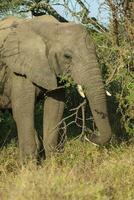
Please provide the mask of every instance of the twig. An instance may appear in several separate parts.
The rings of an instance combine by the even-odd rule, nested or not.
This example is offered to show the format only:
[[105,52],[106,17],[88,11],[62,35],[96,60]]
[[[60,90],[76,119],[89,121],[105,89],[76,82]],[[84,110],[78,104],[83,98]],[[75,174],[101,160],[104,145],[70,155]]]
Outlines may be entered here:
[[107,80],[106,83],[106,87],[113,79],[113,78],[118,70],[119,67],[121,67],[117,65],[113,70],[110,76]]
[[82,126],[82,130],[81,137],[85,136],[84,135],[85,127],[85,103],[82,107],[82,119],[83,117]]
[[[62,146],[63,146],[63,145],[67,139],[66,135],[67,129],[67,127],[73,124],[76,124],[77,126],[77,120],[80,119],[78,116],[79,109],[82,109],[82,123],[81,127],[80,125],[78,126],[82,128],[82,131],[79,137],[80,138],[84,136],[85,126],[85,110],[86,100],[84,100],[80,105],[75,108],[74,108],[69,111],[74,111],[73,113],[68,116],[64,118],[51,130],[50,134],[53,134],[57,128],[62,125],[63,122],[64,124],[64,125],[62,128],[61,126],[59,130],[63,130],[64,132],[62,134],[61,142],[58,144],[56,148],[58,148]],[[75,116],[75,120],[73,120],[67,124],[66,121],[67,120],[73,117]],[[64,136],[65,138],[64,143],[63,140]]]

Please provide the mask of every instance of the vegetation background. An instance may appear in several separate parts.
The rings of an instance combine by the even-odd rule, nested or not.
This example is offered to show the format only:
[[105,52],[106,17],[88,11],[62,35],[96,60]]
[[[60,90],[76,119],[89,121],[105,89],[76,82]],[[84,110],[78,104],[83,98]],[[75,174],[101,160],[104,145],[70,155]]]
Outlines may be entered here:
[[[112,96],[108,96],[108,107],[114,136],[110,144],[106,147],[97,147],[82,141],[76,136],[82,129],[76,128],[72,122],[77,122],[74,118],[67,118],[66,124],[68,128],[67,135],[68,139],[65,146],[65,152],[60,155],[56,155],[51,159],[47,161],[42,161],[41,165],[36,168],[32,161],[26,166],[21,167],[19,163],[18,154],[18,148],[15,124],[9,111],[0,112],[0,200],[11,199],[19,200],[32,199],[36,200],[51,199],[55,199],[110,200],[118,199],[121,200],[127,199],[128,200],[134,200],[134,192],[133,188],[134,184],[134,149],[133,145],[134,131],[134,63],[133,59],[134,53],[134,4],[133,0],[104,0],[99,3],[99,14],[104,15],[108,12],[108,25],[105,27],[102,21],[90,16],[90,2],[83,0],[5,0],[0,0],[0,17],[2,18],[8,15],[14,15],[20,17],[32,17],[47,14],[52,15],[60,21],[65,22],[72,20],[79,22],[86,26],[92,39],[95,41],[97,53],[106,89]],[[79,103],[76,99],[81,100],[70,80],[66,80],[66,77],[62,77],[61,80],[66,82],[66,89],[69,97],[66,102],[66,108],[79,108]],[[42,105],[41,101],[37,106],[36,110],[37,128],[41,133]],[[60,10],[62,10],[63,16],[56,10],[56,6],[60,6]],[[71,113],[65,111],[65,117]],[[88,130],[84,125],[84,132]],[[72,88],[70,93],[68,87]],[[86,120],[88,126],[90,121]]]

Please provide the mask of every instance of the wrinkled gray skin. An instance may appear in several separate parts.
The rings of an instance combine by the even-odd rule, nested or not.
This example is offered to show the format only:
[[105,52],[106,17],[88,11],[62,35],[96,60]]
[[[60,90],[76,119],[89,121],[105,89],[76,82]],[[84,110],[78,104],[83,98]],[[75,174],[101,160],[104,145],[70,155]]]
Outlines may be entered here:
[[[0,44],[2,53],[2,57],[0,66],[1,70],[0,78],[4,84],[4,92],[0,100],[0,107],[10,107],[10,99],[12,104],[13,116],[16,122],[17,126],[21,158],[24,158],[28,155],[35,157],[37,154],[37,144],[35,135],[34,120],[34,111],[35,97],[40,89],[38,88],[43,88],[49,91],[57,89],[57,77],[66,73],[71,76],[75,83],[80,85],[85,88],[85,94],[87,98],[97,127],[99,131],[99,135],[92,135],[90,139],[92,142],[101,145],[109,141],[111,137],[111,129],[108,117],[105,92],[100,70],[98,64],[96,56],[94,44],[89,37],[85,27],[79,24],[65,23],[59,23],[53,18],[44,16],[28,20],[22,21],[13,17],[3,20],[0,24]],[[64,102],[62,96],[62,92],[60,91],[52,93],[47,98],[44,104],[43,131],[43,140],[46,153],[46,157],[50,155],[52,151],[56,149],[58,134],[58,127],[54,130],[53,130],[61,120],[64,108]]]

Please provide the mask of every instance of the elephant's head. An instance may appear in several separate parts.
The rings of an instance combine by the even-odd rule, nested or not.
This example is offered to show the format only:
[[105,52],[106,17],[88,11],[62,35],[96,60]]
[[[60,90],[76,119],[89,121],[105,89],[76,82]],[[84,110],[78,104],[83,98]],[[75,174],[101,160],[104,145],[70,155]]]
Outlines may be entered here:
[[87,30],[82,25],[70,24],[62,24],[58,26],[57,32],[58,30],[57,36],[53,42],[53,44],[49,50],[48,56],[50,65],[53,67],[57,76],[65,73],[72,77],[75,83],[80,85],[84,88],[85,94],[87,98],[90,105],[93,116],[97,127],[99,131],[99,136],[93,135],[91,136],[90,140],[95,143],[99,144],[103,144],[107,142],[111,137],[111,128],[109,122],[106,102],[106,98],[104,86],[102,79],[101,72],[98,64],[94,45],[92,41],[89,37]]
[[[97,127],[99,131],[99,135],[92,135],[90,139],[93,142],[97,144],[103,144],[107,142],[111,137],[111,128],[109,122],[106,102],[106,98],[104,86],[102,79],[101,73],[99,68],[96,56],[94,44],[90,38],[88,33],[85,27],[81,25],[77,24],[64,23],[52,22],[45,22],[39,18],[20,26],[16,32],[16,30],[8,40],[6,50],[12,41],[14,41],[14,45],[20,45],[15,48],[11,49],[20,49],[19,55],[14,51],[11,52],[15,54],[14,55],[11,61],[7,55],[6,62],[12,69],[16,73],[24,75],[28,78],[33,82],[42,87],[46,89],[53,89],[58,86],[56,81],[58,76],[66,73],[71,76],[75,83],[80,85],[84,88],[85,94],[87,98],[90,105],[93,116]],[[18,32],[17,37],[13,36]]]

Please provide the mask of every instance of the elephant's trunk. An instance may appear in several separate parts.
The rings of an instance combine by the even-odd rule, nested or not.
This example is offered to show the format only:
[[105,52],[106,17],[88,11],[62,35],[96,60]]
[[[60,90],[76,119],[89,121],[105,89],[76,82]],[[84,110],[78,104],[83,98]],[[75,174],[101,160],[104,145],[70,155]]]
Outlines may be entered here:
[[89,102],[90,106],[93,116],[94,119],[97,127],[99,131],[99,135],[95,135],[95,134],[91,136],[90,141],[97,144],[104,144],[109,141],[110,137],[111,139],[112,130],[111,132],[111,127],[109,122],[107,109],[106,96],[102,81],[99,77],[100,76],[96,76],[95,75],[94,80],[91,78],[89,78],[88,83],[91,81],[90,86],[87,87],[86,91],[86,95]]
[[106,94],[103,83],[101,74],[96,58],[94,60],[93,56],[91,60],[90,58],[90,63],[87,65],[83,66],[81,73],[77,72],[77,77],[75,77],[75,80],[85,88],[85,93],[89,103],[93,116],[94,119],[99,132],[99,134],[97,135],[93,134],[90,139],[92,142],[100,145],[104,144],[110,140],[112,132],[108,117],[107,107],[106,98]]

